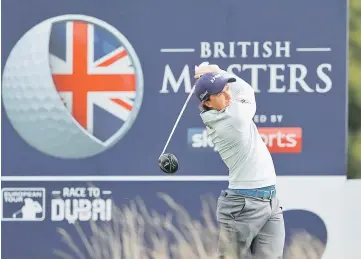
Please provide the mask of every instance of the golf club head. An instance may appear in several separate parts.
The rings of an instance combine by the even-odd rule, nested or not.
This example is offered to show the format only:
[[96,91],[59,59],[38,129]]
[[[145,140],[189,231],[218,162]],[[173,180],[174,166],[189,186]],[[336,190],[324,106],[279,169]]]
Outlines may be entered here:
[[162,171],[168,174],[172,174],[176,172],[178,169],[178,161],[175,155],[168,153],[169,154],[164,154],[160,156],[158,160],[158,164]]

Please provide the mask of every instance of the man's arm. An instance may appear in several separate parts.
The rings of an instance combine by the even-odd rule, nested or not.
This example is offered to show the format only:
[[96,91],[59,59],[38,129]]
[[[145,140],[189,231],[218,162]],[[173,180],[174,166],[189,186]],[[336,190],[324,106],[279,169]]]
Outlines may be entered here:
[[199,79],[203,74],[211,72],[219,72],[221,71],[218,65],[212,64],[214,65],[210,65],[209,62],[204,62],[199,65],[200,66],[195,66],[195,73],[194,77],[195,79]]
[[229,83],[231,93],[232,97],[232,101],[230,105],[226,108],[225,112],[230,118],[234,127],[240,131],[248,130],[256,111],[256,103],[254,91],[252,87],[245,81],[236,75],[228,72],[219,68],[218,65],[211,65],[210,66],[208,62],[204,62],[195,68],[195,74],[194,78],[198,79],[201,76],[205,73],[212,72],[216,72],[224,74],[230,74],[236,78],[236,82]]
[[250,125],[252,121],[256,111],[256,103],[253,88],[246,82],[238,77],[236,82],[229,83],[232,96],[230,105],[226,108],[225,113],[231,118],[231,123],[238,131],[243,132],[250,130]]

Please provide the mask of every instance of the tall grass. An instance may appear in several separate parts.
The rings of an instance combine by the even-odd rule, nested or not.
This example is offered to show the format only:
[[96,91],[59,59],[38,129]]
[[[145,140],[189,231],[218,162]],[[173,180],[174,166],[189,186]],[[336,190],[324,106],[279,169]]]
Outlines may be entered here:
[[[61,228],[56,229],[67,246],[66,251],[60,250],[54,250],[54,254],[59,258],[68,259],[190,259],[207,259],[216,258],[216,251],[218,240],[218,227],[215,219],[216,199],[211,196],[203,196],[202,200],[201,217],[200,221],[192,219],[186,209],[179,205],[168,195],[162,193],[158,196],[164,200],[169,207],[168,214],[162,215],[154,210],[149,211],[143,201],[138,198],[121,208],[113,206],[112,222],[99,224],[89,221],[90,234],[86,234],[78,223],[74,224],[78,237],[82,242],[81,246],[67,231]],[[285,253],[285,259],[319,259],[324,248],[322,243],[306,233],[296,233]],[[231,256],[227,259],[235,258]]]

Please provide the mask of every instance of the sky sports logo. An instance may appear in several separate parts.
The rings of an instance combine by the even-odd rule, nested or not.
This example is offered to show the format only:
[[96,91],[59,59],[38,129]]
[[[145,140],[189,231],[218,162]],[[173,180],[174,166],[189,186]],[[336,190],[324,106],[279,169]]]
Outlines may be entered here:
[[272,154],[273,153],[302,153],[302,128],[298,127],[259,127],[258,130],[261,137]]
[[205,128],[189,128],[188,130],[188,134],[187,138],[188,146],[191,148],[197,149],[212,148],[214,149],[214,145],[212,141],[211,137],[209,137]]
[[[271,153],[302,153],[302,128],[298,127],[258,127],[258,130],[262,139],[265,143]],[[215,151],[215,148],[211,138],[209,137],[205,128],[188,128],[188,146],[193,149],[207,149],[211,148]]]

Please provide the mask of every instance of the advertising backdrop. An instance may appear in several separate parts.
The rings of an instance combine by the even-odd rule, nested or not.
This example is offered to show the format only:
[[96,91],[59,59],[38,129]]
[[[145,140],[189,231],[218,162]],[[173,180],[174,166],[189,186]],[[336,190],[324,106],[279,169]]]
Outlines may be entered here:
[[[292,197],[304,197],[302,192],[294,193],[287,181],[297,176],[344,176],[346,171],[347,35],[347,2],[340,0],[270,2],[198,0],[169,1],[161,0],[151,2],[143,0],[121,1],[33,1],[15,0],[2,3],[2,101],[1,122],[2,196],[3,258],[52,258],[52,250],[62,245],[56,227],[72,228],[77,220],[95,222],[112,220],[111,205],[122,206],[138,195],[154,210],[166,210],[155,198],[157,192],[164,192],[183,205],[194,218],[199,216],[200,196],[208,193],[217,197],[222,189],[227,188],[227,169],[215,151],[200,118],[197,97],[192,97],[165,152],[174,153],[179,161],[179,169],[176,175],[165,176],[158,166],[158,159],[181,109],[193,85],[194,66],[206,61],[219,65],[223,69],[235,73],[251,84],[256,91],[257,111],[254,120],[274,159],[277,175],[282,178],[283,195],[292,193]],[[286,214],[287,229],[298,222],[324,242],[330,241],[325,220],[307,206]],[[306,183],[299,188],[312,188],[315,194],[319,185]],[[88,183],[96,183],[97,188],[89,188]]]
[[[161,175],[157,161],[171,130],[193,84],[194,66],[206,60],[242,77],[254,87],[257,93],[257,112],[254,119],[273,153],[278,175],[334,175],[345,174],[346,94],[346,1],[333,1],[323,8],[326,1],[308,1],[284,3],[263,3],[262,7],[250,1],[229,1],[221,5],[217,2],[193,1],[160,1],[157,7],[144,1],[128,2],[110,1],[100,8],[96,2],[57,2],[38,1],[38,5],[22,1],[4,2],[2,55],[3,147],[12,147],[2,154],[4,175]],[[194,95],[176,130],[167,150],[177,156],[180,162],[179,175],[226,175],[226,170],[203,130],[198,108],[198,101]],[[134,159],[142,160],[135,167]]]

